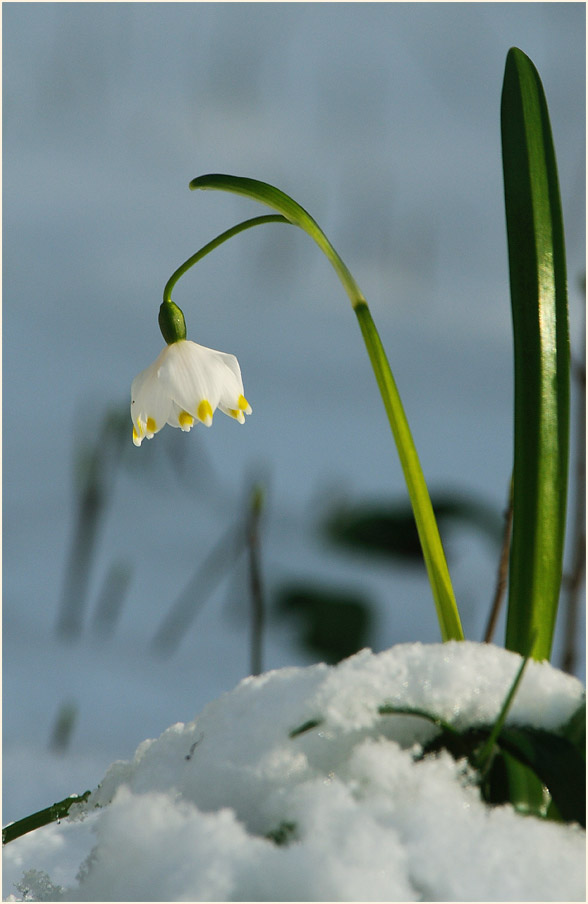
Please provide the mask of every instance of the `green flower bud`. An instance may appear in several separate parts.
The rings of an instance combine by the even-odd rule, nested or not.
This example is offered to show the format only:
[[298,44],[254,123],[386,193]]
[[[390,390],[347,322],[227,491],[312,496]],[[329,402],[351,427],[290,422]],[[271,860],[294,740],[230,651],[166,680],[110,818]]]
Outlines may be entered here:
[[186,328],[184,316],[182,311],[173,301],[164,301],[160,307],[158,319],[160,329],[164,339],[169,346],[178,341],[186,339]]

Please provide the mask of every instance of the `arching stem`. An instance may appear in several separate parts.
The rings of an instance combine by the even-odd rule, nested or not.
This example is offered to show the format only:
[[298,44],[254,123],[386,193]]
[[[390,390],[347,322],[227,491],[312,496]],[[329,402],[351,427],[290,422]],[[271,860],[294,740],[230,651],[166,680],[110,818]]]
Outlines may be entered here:
[[[429,494],[407,420],[391,369],[365,299],[349,270],[319,226],[306,210],[284,192],[266,183],[251,179],[218,174],[209,174],[190,181],[190,189],[217,189],[244,195],[269,206],[289,222],[302,228],[316,243],[330,261],[347,293],[357,317],[388,417],[399,455],[412,506],[434,599],[443,640],[460,640],[464,637],[443,549]],[[201,256],[240,230],[236,227],[216,239],[197,254]],[[194,264],[199,257],[195,256],[187,263]]]
[[163,298],[163,303],[171,303],[171,293],[177,282],[191,267],[224,242],[243,231],[258,225],[275,222],[290,223],[289,219],[279,214],[270,214],[246,220],[227,230],[205,245],[190,257],[179,267],[173,273],[164,287]]

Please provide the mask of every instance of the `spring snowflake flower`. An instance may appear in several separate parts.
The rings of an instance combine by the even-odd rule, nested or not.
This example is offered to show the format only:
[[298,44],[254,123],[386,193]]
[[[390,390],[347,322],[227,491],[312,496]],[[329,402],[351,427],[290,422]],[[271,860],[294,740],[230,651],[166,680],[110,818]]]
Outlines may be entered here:
[[166,423],[188,432],[197,420],[211,427],[214,410],[218,409],[243,424],[247,415],[253,411],[244,396],[242,379],[239,364],[235,356],[201,346],[193,341],[182,339],[166,346],[153,364],[140,373],[133,381],[131,389],[131,415],[133,423],[133,443],[139,447],[144,438],[151,439]]

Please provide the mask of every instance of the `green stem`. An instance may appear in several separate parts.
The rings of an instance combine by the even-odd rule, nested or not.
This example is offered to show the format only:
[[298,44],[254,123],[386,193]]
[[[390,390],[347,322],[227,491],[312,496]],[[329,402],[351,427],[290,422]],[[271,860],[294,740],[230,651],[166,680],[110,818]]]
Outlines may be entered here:
[[273,222],[291,223],[289,219],[279,214],[271,214],[248,219],[227,230],[208,243],[195,253],[176,269],[165,285],[163,295],[163,303],[172,303],[171,294],[173,289],[178,281],[189,269],[210,252],[229,239],[241,232],[258,225]]
[[83,803],[87,800],[91,792],[88,790],[79,796],[75,794],[42,810],[7,825],[2,831],[2,840],[4,845],[36,829],[57,821],[67,816],[72,805]]
[[196,178],[189,183],[190,190],[201,189],[217,189],[245,195],[266,204],[279,212],[289,222],[300,227],[313,239],[329,260],[336,271],[349,297],[354,308],[365,299],[350,271],[337,253],[324,233],[310,214],[284,192],[266,183],[243,177],[235,177],[218,174],[211,174]]
[[443,641],[464,639],[463,633],[440,537],[432,505],[418,456],[401,400],[391,369],[367,304],[356,305],[355,310],[384,404],[395,442],[412,505],[415,521],[432,590]]
[[364,297],[349,270],[316,222],[299,204],[282,191],[266,183],[251,179],[217,174],[200,176],[190,182],[190,189],[219,189],[244,195],[267,205],[276,210],[288,221],[304,230],[316,243],[330,261],[348,295],[359,322],[360,327],[382,397],[397,447],[412,506],[435,603],[443,640],[460,640],[464,637],[443,549],[430,498],[405,414],[390,366]]
[[525,669],[530,658],[528,654],[523,660],[518,670],[514,680],[504,701],[499,714],[493,726],[492,730],[483,747],[477,755],[475,765],[483,775],[490,764],[490,760],[497,740],[513,702],[514,698],[524,674]]

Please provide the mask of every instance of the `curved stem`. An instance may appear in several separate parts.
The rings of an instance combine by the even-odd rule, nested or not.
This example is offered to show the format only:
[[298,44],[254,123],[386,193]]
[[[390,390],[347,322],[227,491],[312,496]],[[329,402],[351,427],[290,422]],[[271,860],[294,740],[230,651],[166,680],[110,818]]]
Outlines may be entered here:
[[337,273],[347,293],[354,308],[361,303],[365,303],[365,298],[351,273],[313,217],[300,205],[285,193],[271,185],[257,180],[241,177],[235,177],[218,174],[210,174],[193,179],[189,185],[190,189],[217,189],[245,195],[266,204],[279,212],[291,223],[300,227],[313,239],[329,260]]
[[227,230],[208,243],[184,262],[181,266],[176,269],[167,282],[164,288],[163,297],[164,303],[171,303],[171,294],[173,289],[180,278],[195,264],[213,250],[224,242],[241,232],[252,227],[266,223],[275,222],[292,223],[289,219],[279,214],[272,214],[257,217],[246,220]]
[[220,174],[208,174],[190,181],[190,189],[217,189],[244,195],[265,204],[278,211],[289,222],[302,228],[316,243],[330,261],[349,297],[356,314],[393,433],[409,494],[435,604],[443,640],[460,640],[464,637],[443,549],[429,494],[407,420],[387,357],[374,324],[366,301],[352,275],[319,226],[309,213],[288,195],[271,185],[257,180]]

